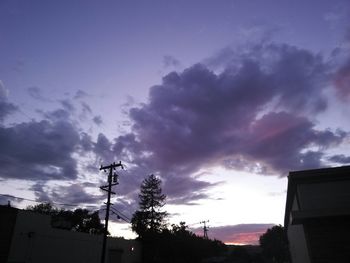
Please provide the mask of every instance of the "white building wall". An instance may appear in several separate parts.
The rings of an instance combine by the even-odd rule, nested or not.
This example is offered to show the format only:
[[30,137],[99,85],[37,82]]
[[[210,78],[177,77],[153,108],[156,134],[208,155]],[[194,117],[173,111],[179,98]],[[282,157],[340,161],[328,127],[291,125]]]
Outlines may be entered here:
[[[95,263],[100,261],[102,242],[102,235],[93,235],[52,228],[50,224],[51,217],[27,211],[18,211],[16,223],[11,244],[8,262],[15,262],[56,263],[75,263],[79,262],[86,263]],[[121,252],[121,261],[113,263],[135,263],[140,262],[141,254],[141,248],[139,243],[134,240],[125,240],[121,238],[108,238],[107,245],[106,263],[109,263],[108,251],[112,250]]]
[[310,258],[308,252],[306,240],[303,225],[290,225],[289,224],[287,233],[288,237],[290,254],[291,254],[292,262],[299,263],[310,263]]
[[[289,224],[288,226],[287,233],[289,243],[289,247],[291,258],[293,263],[310,263],[310,259],[307,246],[305,234],[303,225],[293,225]],[[292,206],[292,210],[289,212],[295,211],[299,211],[300,209],[297,198],[298,197],[294,196]],[[288,222],[291,223],[291,220]]]

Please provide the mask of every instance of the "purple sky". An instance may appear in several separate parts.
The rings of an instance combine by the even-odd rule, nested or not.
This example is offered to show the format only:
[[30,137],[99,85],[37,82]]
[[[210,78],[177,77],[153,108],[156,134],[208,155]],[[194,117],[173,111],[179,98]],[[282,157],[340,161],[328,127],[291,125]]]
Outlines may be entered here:
[[[210,219],[212,237],[228,242],[256,243],[258,234],[271,225],[283,223],[287,171],[350,164],[349,146],[350,54],[350,6],[348,1],[223,1],[157,1],[147,2],[125,1],[61,1],[55,2],[29,1],[1,1],[0,7],[0,193],[41,201],[99,207],[106,197],[97,189],[106,179],[97,167],[119,160],[126,164],[126,170],[120,172],[120,184],[116,189],[115,207],[130,217],[137,207],[137,196],[140,183],[148,174],[153,173],[162,178],[164,191],[168,198],[169,223],[185,221],[196,229],[200,221]],[[130,236],[128,225],[115,221],[113,234]],[[31,203],[14,198],[12,202],[22,208]],[[2,204],[9,198],[1,197]]]

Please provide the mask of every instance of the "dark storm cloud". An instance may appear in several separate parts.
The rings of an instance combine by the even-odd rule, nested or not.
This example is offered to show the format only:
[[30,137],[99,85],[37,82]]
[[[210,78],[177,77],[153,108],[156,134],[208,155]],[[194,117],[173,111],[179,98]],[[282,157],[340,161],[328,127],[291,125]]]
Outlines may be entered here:
[[316,55],[306,50],[301,50],[294,47],[284,45],[281,47],[271,46],[269,52],[273,53],[278,52],[281,54],[276,64],[272,65],[272,69],[278,90],[277,94],[280,96],[279,106],[294,109],[292,111],[310,109],[314,112],[322,111],[326,109],[326,99],[320,94],[327,84],[327,67],[320,55]]
[[[231,52],[231,63],[225,62],[225,68],[219,74],[202,64],[197,64],[181,72],[172,72],[165,76],[161,84],[150,88],[149,102],[130,109],[129,116],[132,122],[132,132],[115,140],[113,148],[117,156],[128,156],[128,160],[136,165],[141,164],[153,169],[165,179],[164,188],[173,201],[179,200],[188,201],[206,197],[206,191],[213,186],[189,175],[202,168],[218,165],[239,169],[245,168],[263,174],[277,174],[284,176],[291,170],[321,167],[325,149],[338,145],[349,135],[345,131],[317,130],[312,116],[327,109],[327,100],[322,93],[329,85],[329,66],[320,55],[316,55],[306,50],[286,45],[267,44],[255,46],[241,54]],[[97,145],[105,145],[109,150],[112,146],[100,137]],[[181,191],[176,187],[181,184]]]
[[[80,134],[71,123],[63,121],[52,122],[45,120],[38,122],[21,123],[10,127],[0,127],[0,142],[1,146],[0,151],[1,178],[13,178],[35,180],[46,180],[53,179],[60,180],[77,178],[77,161],[73,158],[72,154],[81,148],[80,141],[81,143]],[[84,147],[87,147],[85,140]]]
[[[326,100],[321,94],[326,87],[329,68],[328,64],[323,61],[322,57],[307,50],[284,44],[256,44],[246,46],[237,50],[229,47],[222,50],[215,56],[209,59],[205,60],[205,64],[212,68],[235,73],[245,65],[250,65],[257,68],[264,77],[269,77],[268,88],[264,88],[263,92],[273,92],[268,95],[278,96],[278,106],[296,110],[321,111],[326,108]],[[257,82],[254,87],[249,88],[250,91],[255,91]],[[242,70],[239,74],[245,73]],[[251,74],[248,70],[247,74]],[[240,76],[236,73],[236,77]]]
[[[327,102],[320,91],[326,87],[321,85],[326,73],[322,59],[307,51],[284,45],[280,46],[271,45],[259,51],[259,58],[266,55],[266,61],[255,60],[257,51],[252,55],[241,59],[239,68],[227,68],[222,74],[215,74],[203,65],[198,64],[180,73],[173,72],[164,77],[162,84],[151,88],[148,103],[139,108],[132,108],[129,115],[133,121],[133,131],[144,147],[153,153],[152,160],[160,170],[182,170],[187,173],[206,165],[214,164],[229,156],[245,156],[257,161],[264,161],[274,169],[279,172],[301,167],[300,163],[304,161],[304,166],[309,166],[304,160],[312,160],[312,164],[317,164],[316,160],[311,158],[311,153],[303,154],[302,150],[311,145],[326,147],[332,142],[339,143],[343,137],[330,131],[314,131],[312,121],[305,117],[296,117],[301,112],[317,112],[325,109]],[[271,110],[268,104],[275,111],[266,114],[259,119],[258,114],[263,110]]]
[[[92,114],[92,110],[89,105],[83,102],[76,103],[69,99],[59,101],[62,107],[51,111],[38,110],[37,112],[45,119],[40,121],[36,121],[17,123],[6,125],[0,127],[0,163],[1,169],[0,176],[3,180],[12,179],[24,179],[38,182],[31,189],[36,194],[37,201],[42,202],[52,201],[62,203],[78,203],[89,202],[93,203],[99,200],[102,196],[90,195],[85,188],[87,185],[77,185],[73,184],[71,187],[57,186],[50,185],[48,181],[53,180],[70,181],[82,178],[78,171],[79,162],[82,162],[82,169],[84,169],[83,161],[76,156],[86,157],[95,152],[98,156],[102,155],[109,159],[113,156],[112,145],[111,142],[109,151],[105,149],[108,145],[108,140],[102,133],[95,143],[91,136],[83,131],[79,126],[78,118],[81,112],[87,114]],[[0,102],[7,102],[0,105],[11,105],[7,101],[7,90],[1,85]],[[38,96],[40,95],[40,89],[30,89]],[[1,116],[7,115],[9,111],[2,111]],[[76,105],[82,106],[77,108]]]
[[[241,244],[245,244],[258,245],[259,243],[259,237],[266,232],[268,228],[275,226],[272,224],[242,224],[238,225],[233,225],[217,227],[209,227],[209,237],[213,239],[214,238],[222,241],[225,243]],[[194,229],[194,232],[202,236],[201,228],[196,228],[198,229]]]

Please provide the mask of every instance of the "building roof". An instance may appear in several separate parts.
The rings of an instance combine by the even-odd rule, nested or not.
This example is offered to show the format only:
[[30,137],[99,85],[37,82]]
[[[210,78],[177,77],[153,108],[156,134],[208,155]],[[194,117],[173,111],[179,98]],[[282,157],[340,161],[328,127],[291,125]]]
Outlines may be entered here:
[[307,170],[297,171],[293,171],[289,173],[288,180],[288,186],[286,203],[285,212],[285,216],[284,223],[285,227],[288,227],[290,218],[290,213],[292,209],[293,201],[296,194],[297,185],[302,184],[312,184],[328,182],[332,182],[344,180],[350,180],[350,166],[341,166],[343,167],[326,168]]

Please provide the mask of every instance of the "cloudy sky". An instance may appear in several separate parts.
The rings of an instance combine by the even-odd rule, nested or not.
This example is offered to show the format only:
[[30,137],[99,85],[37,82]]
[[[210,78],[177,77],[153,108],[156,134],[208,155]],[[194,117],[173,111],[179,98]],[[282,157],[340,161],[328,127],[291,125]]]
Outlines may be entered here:
[[[115,188],[114,207],[128,219],[138,207],[138,192],[141,181],[152,172],[162,179],[170,223],[186,222],[192,230],[199,233],[200,221],[209,220],[209,237],[220,239],[228,243],[256,243],[258,236],[273,224],[283,224],[288,171],[350,164],[349,144],[350,60],[350,5],[347,0],[283,1],[271,0],[167,1],[0,1],[0,195],[0,201],[22,207],[39,202],[50,201],[66,208],[83,207],[99,209],[107,196],[98,189],[106,180],[106,175],[98,167],[122,160],[126,169],[118,171],[120,184]],[[128,224],[112,215],[111,233],[118,236],[133,237]]]

